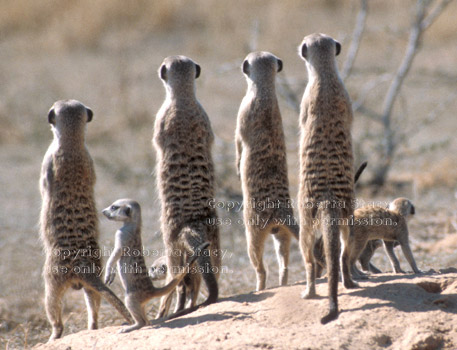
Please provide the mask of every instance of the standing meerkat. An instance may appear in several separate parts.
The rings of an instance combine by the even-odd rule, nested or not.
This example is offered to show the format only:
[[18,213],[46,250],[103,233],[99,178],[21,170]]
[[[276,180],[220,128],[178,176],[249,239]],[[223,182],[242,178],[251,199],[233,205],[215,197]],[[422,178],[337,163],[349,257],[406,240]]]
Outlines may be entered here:
[[394,252],[394,245],[398,241],[405,256],[415,274],[421,273],[417,266],[409,244],[409,234],[407,224],[408,219],[415,214],[415,209],[412,203],[408,199],[400,197],[392,201],[387,208],[379,206],[372,206],[368,205],[355,210],[354,215],[354,240],[352,245],[348,247],[350,256],[349,261],[353,266],[364,250],[368,241],[379,239],[383,240],[385,249],[393,268],[396,273],[404,273]]
[[256,272],[257,281],[256,290],[264,290],[266,281],[266,273],[263,262],[263,254],[265,241],[268,235],[272,234],[279,266],[279,285],[287,285],[290,242],[292,236],[298,239],[299,227],[294,217],[289,191],[285,142],[281,116],[275,90],[275,81],[276,73],[282,71],[282,60],[267,52],[253,52],[248,55],[242,65],[242,70],[246,77],[248,86],[246,94],[242,101],[238,114],[235,138],[236,144],[236,162],[237,172],[241,180],[244,206],[243,210],[248,252],[251,263]]
[[351,137],[352,111],[350,99],[338,72],[335,57],[340,53],[341,45],[329,36],[322,34],[312,34],[305,37],[299,48],[299,53],[306,63],[308,74],[308,81],[301,104],[300,119],[301,134],[300,139],[300,181],[298,199],[300,218],[300,247],[306,267],[307,285],[302,298],[312,298],[316,296],[315,281],[315,264],[313,252],[315,237],[314,228],[322,231],[328,274],[329,313],[320,320],[324,324],[338,317],[338,286],[340,246],[340,231],[344,247],[341,266],[343,283],[346,288],[353,288],[357,286],[350,274],[346,247],[350,238],[350,221],[353,214],[354,184],[353,158]]
[[181,280],[189,273],[191,264],[197,259],[198,253],[210,244],[206,243],[197,248],[195,253],[181,271],[165,286],[161,288],[155,288],[148,274],[143,255],[143,249],[141,237],[141,207],[136,201],[129,199],[121,199],[116,201],[111,205],[103,210],[103,213],[109,220],[120,221],[124,223],[122,227],[115,233],[115,246],[113,251],[109,258],[105,272],[105,282],[108,286],[114,281],[116,270],[115,266],[117,262],[120,277],[125,291],[125,303],[135,321],[134,325],[121,329],[122,333],[133,331],[145,326],[148,322],[144,309],[145,304],[152,298],[162,296],[172,292]]
[[40,233],[46,256],[43,273],[45,284],[45,306],[48,319],[52,326],[51,340],[61,337],[63,330],[61,314],[62,308],[61,301],[66,290],[70,287],[83,288],[88,312],[88,329],[98,329],[98,313],[101,295],[118,310],[127,321],[132,321],[127,309],[111,290],[102,283],[100,276],[102,269],[98,241],[99,235],[97,214],[93,189],[96,179],[93,163],[85,144],[85,131],[86,123],[91,121],[93,114],[91,110],[76,100],[57,101],[48,112],[48,121],[54,134],[54,138],[44,157],[41,170],[40,187],[42,202],[40,221]]
[[[211,152],[214,137],[208,116],[198,101],[195,94],[195,80],[200,74],[200,66],[186,56],[171,56],[164,59],[159,69],[159,76],[163,82],[166,90],[166,98],[156,116],[153,141],[157,157],[157,184],[162,207],[161,218],[161,228],[167,255],[167,281],[172,281],[176,268],[184,266],[184,257],[194,252],[196,248],[204,242],[210,242],[209,252],[202,254],[198,259],[199,270],[208,290],[208,296],[203,305],[214,303],[218,297],[218,280],[221,263],[218,225],[212,224],[217,221],[216,209],[209,204],[214,197],[214,169]],[[186,297],[184,284],[180,284],[177,289],[178,299],[175,311],[183,310]],[[157,318],[163,317],[168,311],[171,300],[171,293],[162,298]]]

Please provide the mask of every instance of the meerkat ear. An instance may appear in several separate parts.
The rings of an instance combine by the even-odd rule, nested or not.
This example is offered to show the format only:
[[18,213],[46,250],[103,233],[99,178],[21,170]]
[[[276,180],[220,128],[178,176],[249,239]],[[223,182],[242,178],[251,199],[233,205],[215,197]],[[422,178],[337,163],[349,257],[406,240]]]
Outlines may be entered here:
[[411,215],[415,215],[415,207],[412,205],[411,204],[410,213]]
[[336,47],[336,56],[338,56],[340,54],[341,50],[341,44],[337,41],[335,41]]
[[51,125],[55,125],[55,113],[54,108],[53,109],[52,107],[48,113],[48,123],[53,124]]
[[249,76],[249,64],[248,60],[244,60],[243,64],[242,65],[242,69],[243,73]]
[[195,79],[199,78],[201,72],[201,68],[200,65],[196,64],[196,74]]
[[301,57],[304,59],[308,58],[307,57],[307,47],[305,43],[304,43],[301,48],[300,51]]
[[131,207],[127,206],[125,210],[125,213],[129,218],[131,214]]
[[91,121],[93,117],[93,112],[90,108],[86,107],[87,115],[88,117],[87,122],[91,122]]
[[277,72],[281,72],[283,68],[283,63],[281,59],[277,59],[278,67]]
[[165,64],[164,64],[160,67],[159,72],[159,76],[162,80],[166,81],[166,74],[167,70]]

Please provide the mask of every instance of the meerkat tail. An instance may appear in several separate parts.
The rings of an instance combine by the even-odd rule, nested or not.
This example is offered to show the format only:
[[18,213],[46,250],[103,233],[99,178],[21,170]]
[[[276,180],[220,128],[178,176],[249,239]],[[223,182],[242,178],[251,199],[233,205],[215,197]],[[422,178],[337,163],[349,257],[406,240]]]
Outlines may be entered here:
[[[202,305],[205,306],[213,303],[217,301],[218,295],[218,286],[217,279],[215,274],[214,269],[218,267],[212,265],[210,253],[202,254],[193,254],[197,256],[197,261],[202,277],[205,282],[208,292],[208,296],[206,300]],[[183,233],[186,238],[186,242],[190,249],[195,252],[205,250],[201,249],[202,245],[201,242],[202,232],[198,232],[195,228],[187,227]],[[206,229],[206,227],[201,227],[201,229]],[[203,243],[204,246],[207,243]]]
[[98,279],[94,278],[89,278],[84,281],[88,286],[88,287],[97,291],[125,318],[125,320],[131,324],[133,324],[133,319],[130,314],[130,313],[121,300],[104,284]]
[[354,183],[357,183],[358,180],[361,174],[362,174],[366,167],[368,163],[367,161],[366,161],[362,163],[359,167],[355,174],[354,179]]
[[330,205],[324,205],[324,206],[321,218],[322,220],[324,248],[326,259],[328,282],[329,313],[321,319],[321,323],[325,324],[338,318],[338,285],[340,265],[339,259],[340,255],[340,236],[339,227],[333,222],[336,217],[337,219],[337,209]]
[[201,254],[202,250],[206,249],[210,244],[209,242],[205,242],[197,247],[194,251],[194,253],[189,260],[186,265],[182,270],[180,274],[175,277],[172,281],[166,285],[160,288],[155,288],[155,290],[151,293],[150,297],[157,297],[162,296],[174,291],[177,286],[188,273],[191,273],[190,268],[193,263],[197,261],[197,260]]

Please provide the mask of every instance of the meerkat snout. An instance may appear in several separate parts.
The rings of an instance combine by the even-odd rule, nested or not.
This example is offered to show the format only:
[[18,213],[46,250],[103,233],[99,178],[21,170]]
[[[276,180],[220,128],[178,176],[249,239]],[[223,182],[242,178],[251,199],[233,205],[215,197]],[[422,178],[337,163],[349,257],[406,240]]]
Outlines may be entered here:
[[132,212],[132,208],[128,203],[126,204],[126,200],[119,200],[115,202],[110,206],[102,210],[102,213],[110,220],[126,222],[132,220],[131,214]]

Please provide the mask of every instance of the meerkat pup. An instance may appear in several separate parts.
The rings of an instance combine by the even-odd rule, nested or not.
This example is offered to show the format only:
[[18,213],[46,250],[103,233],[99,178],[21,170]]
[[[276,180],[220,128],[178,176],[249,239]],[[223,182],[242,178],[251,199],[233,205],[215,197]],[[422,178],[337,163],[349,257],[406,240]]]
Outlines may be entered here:
[[61,301],[66,290],[70,287],[83,288],[88,312],[88,329],[96,329],[101,296],[105,297],[122,315],[128,322],[132,321],[129,312],[112,291],[101,282],[100,275],[102,269],[98,242],[99,234],[97,215],[93,190],[96,178],[93,163],[85,144],[85,125],[92,120],[93,111],[76,100],[56,101],[48,113],[48,121],[54,134],[54,138],[44,157],[41,170],[40,187],[42,202],[40,221],[40,233],[46,256],[43,274],[45,283],[45,306],[48,319],[52,326],[51,340],[61,337],[63,330],[61,314],[62,308]]
[[[185,56],[171,56],[164,59],[159,69],[159,77],[163,81],[166,91],[166,98],[156,117],[153,142],[157,157],[157,178],[158,190],[162,208],[161,217],[161,228],[166,249],[167,263],[167,282],[171,281],[176,274],[176,268],[184,266],[184,257],[192,253],[204,242],[210,242],[210,247],[197,260],[200,273],[208,289],[208,296],[203,305],[214,303],[218,297],[218,280],[221,263],[218,225],[212,224],[217,218],[216,209],[209,203],[214,197],[214,169],[211,152],[214,137],[209,119],[195,95],[195,79],[199,77],[201,69],[199,65]],[[183,310],[186,297],[185,285],[181,283],[177,288],[178,298],[175,311]],[[162,298],[157,318],[163,317],[168,311],[170,305],[172,293]]]
[[140,206],[136,201],[129,199],[121,199],[116,201],[110,206],[103,210],[103,214],[110,220],[119,221],[123,222],[123,226],[115,233],[115,246],[113,251],[109,258],[105,272],[105,284],[110,285],[114,280],[116,272],[115,266],[117,262],[120,277],[125,291],[125,303],[135,321],[134,325],[121,329],[122,333],[133,331],[145,326],[148,322],[144,309],[146,302],[153,298],[165,295],[173,291],[178,284],[190,272],[190,266],[196,259],[201,250],[209,246],[209,243],[205,243],[198,247],[185,267],[165,286],[161,288],[155,288],[148,274],[143,255],[143,249],[141,237],[141,210]]
[[407,220],[415,213],[415,209],[412,203],[408,199],[400,197],[392,201],[387,208],[379,206],[372,206],[368,205],[355,210],[354,215],[354,240],[353,245],[349,247],[349,252],[350,256],[349,260],[351,265],[354,265],[364,249],[368,241],[379,239],[383,240],[385,249],[393,268],[396,273],[404,273],[394,252],[395,241],[399,243],[405,256],[415,274],[422,273],[417,267],[416,263],[409,245],[409,236],[407,224]]
[[347,245],[351,239],[350,231],[351,229],[350,220],[353,214],[354,186],[354,176],[351,134],[352,110],[350,99],[338,72],[335,57],[341,50],[341,45],[329,36],[322,34],[313,34],[305,37],[299,48],[299,55],[305,60],[308,72],[308,81],[301,104],[300,117],[300,181],[298,199],[300,218],[300,247],[306,267],[307,283],[303,298],[312,298],[316,296],[315,281],[315,264],[313,252],[315,237],[314,229],[322,231],[328,276],[329,313],[320,320],[324,324],[338,317],[338,286],[340,247],[340,231],[343,244],[343,250],[341,267],[344,287],[353,288],[358,285],[353,281],[349,270]]
[[279,266],[279,285],[287,285],[290,241],[292,236],[298,239],[299,227],[294,217],[289,191],[285,142],[281,116],[275,90],[275,75],[282,70],[282,61],[269,52],[253,52],[248,55],[242,65],[242,71],[246,77],[248,88],[245,96],[242,101],[238,114],[235,138],[236,144],[236,162],[237,172],[241,180],[244,206],[243,211],[249,258],[256,272],[257,281],[256,290],[264,290],[266,281],[266,273],[263,261],[264,244],[268,235],[272,234]]

